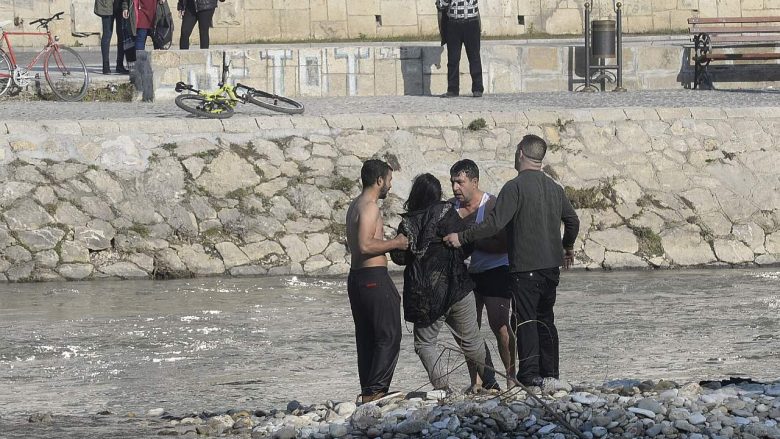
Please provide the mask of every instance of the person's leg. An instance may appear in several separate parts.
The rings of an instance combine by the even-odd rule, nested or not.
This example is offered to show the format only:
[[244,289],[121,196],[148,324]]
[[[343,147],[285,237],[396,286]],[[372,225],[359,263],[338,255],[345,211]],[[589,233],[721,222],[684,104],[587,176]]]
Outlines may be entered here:
[[123,46],[124,38],[124,33],[121,20],[123,20],[121,10],[114,11],[113,20],[115,21],[116,25],[117,42],[116,69],[115,68],[116,73],[128,73],[124,66],[124,44]]
[[451,20],[448,25],[446,30],[447,36],[447,55],[448,53],[447,69],[448,87],[447,92],[450,94],[459,95],[459,69],[462,47],[462,24],[456,21]]
[[388,391],[394,374],[400,352],[401,332],[401,318],[400,314],[401,298],[385,267],[378,269],[373,268],[365,286],[366,296],[366,313],[371,322],[374,336],[372,354],[372,361],[367,380],[367,390],[369,395]]
[[102,68],[103,74],[110,74],[110,63],[109,59],[111,38],[113,33],[113,16],[101,16],[102,25],[101,44]]
[[449,391],[449,382],[447,372],[445,367],[448,359],[452,353],[445,350],[441,350],[437,343],[439,331],[444,321],[444,317],[442,317],[430,325],[426,326],[422,326],[415,324],[413,329],[414,339],[414,348],[428,374],[430,382],[436,390],[445,390]]
[[488,389],[496,387],[495,373],[493,368],[486,365],[486,352],[484,339],[481,337],[477,323],[475,300],[473,293],[469,293],[466,297],[452,305],[446,317],[446,322],[451,329],[467,360],[471,362],[475,365],[477,372],[483,383],[483,386]]
[[510,283],[516,307],[515,312],[518,320],[516,329],[519,360],[518,365],[518,378],[523,384],[530,385],[532,381],[540,376],[539,363],[539,343],[537,323],[537,309],[541,293],[541,284],[544,280],[536,272],[510,274]]
[[361,394],[365,394],[366,385],[372,361],[372,343],[374,336],[372,330],[372,326],[364,310],[363,295],[360,289],[359,274],[353,271],[349,273],[347,286],[349,299],[355,328],[355,334],[358,368],[358,372],[361,389]]
[[209,30],[211,26],[215,9],[209,9],[202,11],[198,12],[197,20],[198,20],[199,33],[200,49],[208,49],[210,41],[209,40]]
[[472,20],[465,23],[463,34],[463,39],[468,60],[470,73],[472,80],[472,92],[481,94],[484,90],[482,75],[482,68],[480,52],[480,25],[478,20]]
[[483,298],[487,312],[487,316],[490,327],[496,337],[498,349],[501,359],[506,371],[508,388],[516,385],[515,346],[516,341],[510,326],[511,299],[499,297],[485,297]]
[[557,329],[554,323],[554,313],[553,309],[556,300],[558,280],[558,272],[551,277],[546,278],[542,288],[538,311],[538,325],[540,353],[540,376],[547,377],[559,378],[559,342]]
[[189,41],[196,22],[197,18],[194,11],[189,7],[190,2],[185,2],[187,5],[182,20],[180,36],[179,48],[182,50],[188,50],[190,45]]
[[136,41],[135,46],[136,50],[145,50],[145,44],[147,37],[149,29],[141,28],[137,28],[136,35]]

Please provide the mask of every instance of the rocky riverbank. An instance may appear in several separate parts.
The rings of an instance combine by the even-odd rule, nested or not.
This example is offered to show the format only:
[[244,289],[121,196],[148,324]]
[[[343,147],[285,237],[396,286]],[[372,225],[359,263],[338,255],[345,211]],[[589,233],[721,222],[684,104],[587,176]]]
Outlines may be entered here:
[[[529,437],[534,438],[681,438],[692,439],[715,438],[780,438],[780,381],[767,384],[744,382],[738,384],[717,382],[678,384],[671,381],[647,381],[619,380],[599,386],[573,386],[563,381],[548,389],[530,388],[535,397],[518,388],[501,393],[485,393],[473,395],[454,394],[445,396],[438,392],[414,392],[375,404],[356,405],[351,402],[328,401],[323,404],[307,405],[292,400],[285,409],[265,410],[232,410],[221,413],[177,414],[158,407],[144,414],[127,414],[128,419],[146,419],[145,426],[161,436],[225,436],[286,439],[303,438],[384,438],[428,437],[444,439],[499,438]],[[34,414],[28,420],[33,423],[56,424],[58,419],[48,414]],[[117,415],[106,412],[98,415],[108,417]]]

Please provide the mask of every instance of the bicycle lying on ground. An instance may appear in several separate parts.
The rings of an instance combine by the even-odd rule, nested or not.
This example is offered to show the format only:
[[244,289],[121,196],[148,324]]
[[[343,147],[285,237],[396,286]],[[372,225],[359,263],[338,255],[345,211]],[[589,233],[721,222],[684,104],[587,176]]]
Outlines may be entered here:
[[[60,20],[64,12],[59,12],[51,17],[38,19],[29,23],[45,30],[45,32],[15,32],[2,30],[11,22],[0,22],[0,29],[2,36],[0,43],[0,96],[6,93],[12,85],[20,88],[25,87],[35,80],[40,79],[40,73],[32,70],[39,60],[43,58],[43,73],[53,93],[60,99],[66,101],[76,101],[82,99],[87,92],[89,81],[89,75],[85,64],[81,57],[72,49],[58,43],[58,37],[53,36],[49,28],[49,23],[54,20]],[[27,66],[19,66],[11,42],[10,36],[21,36],[24,35],[47,36],[47,43],[30,62]],[[2,49],[3,42],[7,48],[7,52]]]
[[234,113],[234,109],[238,103],[251,103],[270,110],[290,114],[300,114],[304,112],[304,105],[292,99],[266,92],[238,83],[231,85],[226,82],[229,72],[229,65],[226,61],[226,55],[223,51],[222,72],[221,81],[217,90],[210,92],[195,89],[192,85],[182,82],[178,82],[175,87],[176,92],[180,93],[186,90],[193,93],[183,94],[176,97],[175,102],[177,106],[190,113],[201,117],[223,119],[231,117]]

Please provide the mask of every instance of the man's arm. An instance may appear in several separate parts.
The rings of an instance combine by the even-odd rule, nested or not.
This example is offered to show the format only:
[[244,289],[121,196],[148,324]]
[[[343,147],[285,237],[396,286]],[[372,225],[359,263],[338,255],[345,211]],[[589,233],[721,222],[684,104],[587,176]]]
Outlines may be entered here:
[[[507,240],[506,229],[504,228],[495,235],[491,237],[474,242],[474,249],[494,254],[501,254],[507,252]],[[496,197],[492,196],[485,206],[486,211],[488,214],[495,209]]]
[[380,212],[378,207],[375,203],[370,203],[359,207],[358,228],[358,248],[361,254],[367,257],[370,257],[382,255],[393,249],[406,249],[408,245],[408,241],[404,235],[400,234],[393,239],[389,240],[379,239],[375,238],[376,229],[379,219]]
[[508,224],[516,214],[519,203],[519,193],[517,185],[511,181],[504,185],[497,198],[495,207],[485,219],[482,223],[458,234],[461,244],[466,244],[490,237],[494,236]]
[[567,269],[573,264],[574,258],[574,253],[573,249],[579,230],[580,223],[577,215],[566,195],[563,192],[562,197],[562,215],[561,219],[564,225],[564,234],[562,240],[562,244],[564,251],[564,268]]
[[449,7],[452,0],[436,0],[436,5],[437,9],[441,10],[445,9]]

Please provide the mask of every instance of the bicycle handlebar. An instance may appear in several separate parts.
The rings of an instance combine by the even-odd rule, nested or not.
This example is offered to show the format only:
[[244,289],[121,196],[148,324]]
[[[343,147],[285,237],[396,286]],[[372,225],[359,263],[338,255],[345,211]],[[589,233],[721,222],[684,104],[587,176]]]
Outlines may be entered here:
[[49,18],[41,18],[30,22],[29,24],[32,25],[40,23],[38,27],[42,27],[46,28],[48,27],[48,23],[55,20],[62,20],[61,16],[64,14],[64,11],[55,14]]

